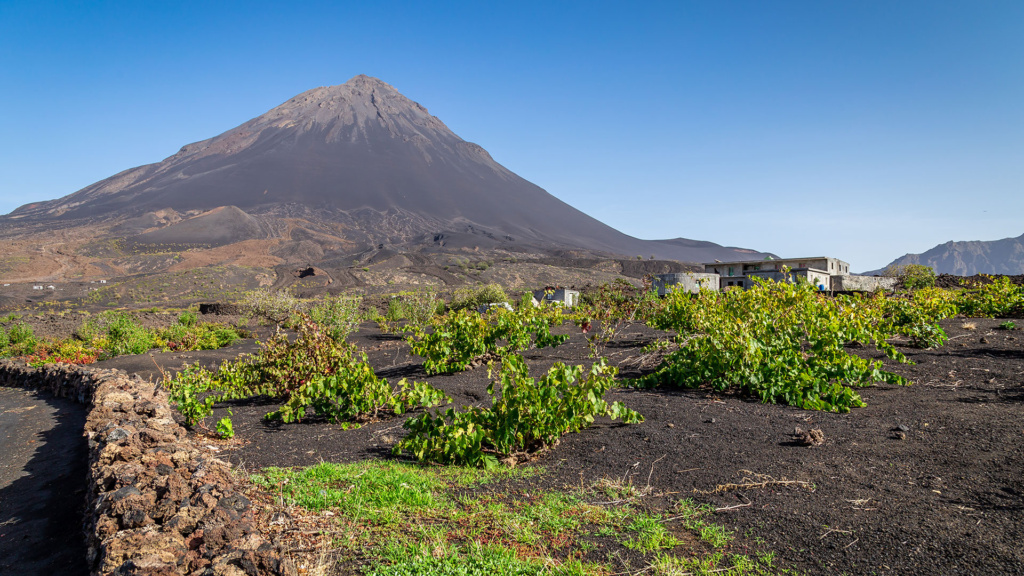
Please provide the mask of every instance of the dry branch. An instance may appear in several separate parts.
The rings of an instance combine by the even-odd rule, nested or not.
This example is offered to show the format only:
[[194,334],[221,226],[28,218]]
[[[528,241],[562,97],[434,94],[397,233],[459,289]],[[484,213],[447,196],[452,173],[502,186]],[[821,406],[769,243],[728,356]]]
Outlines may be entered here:
[[694,490],[695,493],[706,495],[715,494],[735,490],[751,488],[761,488],[778,485],[785,486],[796,485],[810,488],[810,483],[805,481],[789,480],[785,478],[777,479],[765,474],[754,473],[748,470],[741,470],[740,473],[745,475],[740,483],[730,483],[718,485],[712,490]]

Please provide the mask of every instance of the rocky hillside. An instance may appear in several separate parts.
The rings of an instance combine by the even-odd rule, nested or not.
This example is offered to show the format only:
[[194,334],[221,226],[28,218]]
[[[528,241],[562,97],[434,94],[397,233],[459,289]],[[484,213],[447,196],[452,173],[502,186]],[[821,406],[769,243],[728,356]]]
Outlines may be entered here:
[[1008,238],[992,241],[951,241],[940,245],[920,254],[907,254],[893,261],[890,265],[921,264],[933,267],[937,273],[970,276],[981,273],[1015,275],[1024,273],[1024,235],[1014,238]]

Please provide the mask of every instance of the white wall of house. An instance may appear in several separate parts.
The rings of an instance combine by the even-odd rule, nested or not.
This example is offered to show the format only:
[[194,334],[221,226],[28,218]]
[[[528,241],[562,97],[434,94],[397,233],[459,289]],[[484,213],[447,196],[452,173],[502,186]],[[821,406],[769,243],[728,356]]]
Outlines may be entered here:
[[755,271],[782,270],[783,265],[792,269],[802,268],[814,269],[824,271],[829,275],[838,275],[849,274],[849,264],[836,258],[826,257],[807,257],[803,258],[792,258],[769,260],[759,260],[718,263],[704,263],[705,273],[717,273],[724,277],[729,276],[741,276],[748,272]]

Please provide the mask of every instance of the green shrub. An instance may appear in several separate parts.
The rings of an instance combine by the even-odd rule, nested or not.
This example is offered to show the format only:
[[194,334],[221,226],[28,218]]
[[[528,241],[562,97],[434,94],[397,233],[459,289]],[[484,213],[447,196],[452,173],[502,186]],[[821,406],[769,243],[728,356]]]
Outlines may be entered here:
[[429,323],[435,315],[443,311],[445,302],[437,298],[436,293],[430,289],[421,291],[400,293],[389,300],[387,311],[384,316],[387,321],[395,322],[406,319],[412,326],[423,326]]
[[84,364],[91,364],[97,360],[101,351],[75,339],[69,338],[52,342],[40,343],[36,346],[34,351],[27,356],[26,361],[30,366],[40,366],[55,363]]
[[284,291],[276,291],[270,288],[261,288],[244,294],[240,305],[244,316],[266,319],[278,324],[284,324],[293,314],[299,310],[299,303],[296,298]]
[[233,428],[233,424],[230,417],[233,415],[230,409],[228,411],[228,416],[223,417],[216,423],[216,431],[219,436],[224,439],[229,439],[233,438],[235,434]]
[[303,314],[298,329],[298,337],[292,342],[284,332],[279,332],[267,342],[258,354],[243,356],[234,361],[222,363],[215,372],[197,365],[190,366],[166,382],[172,401],[191,426],[210,414],[215,401],[265,396],[284,401],[282,405],[266,417],[291,422],[301,420],[312,407],[318,415],[333,421],[375,418],[382,410],[398,414],[413,406],[432,406],[449,399],[442,392],[425,383],[401,381],[396,387],[389,386],[387,380],[378,378],[366,361],[365,355],[358,354],[354,345],[334,340],[326,330]]
[[178,317],[177,321],[179,325],[187,327],[191,327],[196,325],[198,320],[196,312],[191,311],[186,311],[181,313]]
[[932,267],[918,264],[908,264],[906,265],[892,265],[888,267],[882,272],[882,276],[897,278],[904,289],[913,290],[923,288],[935,286],[936,275]]
[[215,323],[200,323],[190,326],[186,326],[179,323],[163,329],[157,332],[155,341],[156,345],[166,350],[184,351],[197,350],[213,350],[228,346],[242,337],[242,330],[237,328]]
[[935,321],[955,317],[960,311],[958,302],[960,297],[959,291],[932,287],[928,287],[915,290],[911,297],[914,306],[918,307],[924,316]]
[[921,326],[923,319],[913,315],[913,307],[909,302],[897,311],[908,316],[887,320],[885,299],[840,297],[829,298],[816,292],[811,285],[763,281],[748,290],[724,292],[703,291],[695,295],[677,291],[668,296],[666,310],[655,320],[656,327],[678,331],[679,349],[669,354],[657,371],[641,379],[639,383],[691,387],[708,385],[717,390],[740,389],[767,403],[783,403],[809,409],[845,412],[865,404],[852,388],[878,382],[908,384],[907,379],[882,369],[882,362],[868,360],[847,352],[843,346],[852,341],[875,346],[890,358],[903,362],[908,360],[886,340],[896,334],[922,332],[919,338],[928,338]]
[[39,342],[34,333],[33,329],[27,324],[19,322],[13,325],[6,331],[0,328],[0,356],[20,356],[30,354],[34,352]]
[[479,288],[465,288],[456,290],[449,305],[449,309],[454,311],[469,308],[476,309],[478,306],[493,303],[501,303],[509,300],[504,288],[498,284],[489,284]]
[[645,286],[637,287],[621,278],[612,283],[604,283],[595,291],[589,291],[581,295],[580,302],[575,315],[575,320],[586,333],[592,356],[596,357],[602,355],[604,347],[612,341],[622,328],[631,322],[649,322],[661,312],[666,301],[658,298],[657,292],[652,290],[650,282],[645,280]]
[[592,366],[588,375],[577,384],[584,371],[583,366],[567,366],[558,362],[540,379],[529,378],[526,362],[517,354],[503,359],[499,375],[501,386],[501,396],[495,399],[493,382],[487,389],[493,401],[490,409],[472,406],[458,412],[451,408],[437,415],[428,413],[407,420],[404,425],[411,433],[393,448],[396,455],[408,451],[421,461],[491,467],[497,464],[499,458],[519,451],[534,451],[553,444],[564,434],[578,431],[589,426],[598,415],[631,423],[641,422],[643,417],[618,402],[610,403],[604,400],[605,393],[613,386],[616,369],[607,365],[603,359]]
[[424,369],[428,374],[451,373],[465,370],[474,359],[485,354],[492,354],[501,357],[535,346],[539,348],[559,345],[568,339],[568,335],[552,335],[550,330],[564,321],[561,308],[552,307],[536,308],[528,306],[515,311],[498,308],[493,309],[486,315],[465,309],[450,313],[440,319],[430,331],[417,327],[407,339],[412,353],[425,358]]
[[999,324],[998,328],[1005,330],[1015,330],[1017,326],[1015,322],[1011,321],[1006,321]]
[[95,318],[84,320],[78,328],[74,331],[73,336],[74,337],[85,342],[91,342],[101,335],[102,331],[99,325],[99,319],[109,312],[104,312]]
[[333,298],[328,296],[313,306],[309,312],[310,319],[315,322],[328,332],[333,339],[338,342],[344,341],[351,333],[358,330],[360,319],[359,307],[362,301],[361,297],[347,297],[341,296]]
[[866,300],[854,299],[856,305],[851,308],[851,315],[857,314],[870,320],[877,330],[878,334],[887,337],[899,335],[909,337],[912,346],[920,348],[934,348],[943,346],[948,339],[944,330],[939,326],[938,321],[955,315],[958,308],[944,295],[947,291],[931,288],[923,288],[915,292],[912,299],[898,298],[889,298],[881,294],[877,294]]
[[960,312],[968,317],[1004,317],[1010,314],[1024,311],[1024,286],[1019,286],[1015,284],[1006,276],[992,279],[991,282],[970,284],[957,293],[957,302]]
[[129,354],[141,354],[155,347],[157,342],[154,333],[138,324],[134,317],[127,313],[115,313],[106,325],[106,351],[109,356],[115,356]]

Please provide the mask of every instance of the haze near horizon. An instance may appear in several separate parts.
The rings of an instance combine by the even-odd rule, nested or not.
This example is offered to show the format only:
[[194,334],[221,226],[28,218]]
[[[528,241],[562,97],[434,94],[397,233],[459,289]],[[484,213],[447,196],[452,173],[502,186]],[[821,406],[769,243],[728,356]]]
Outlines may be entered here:
[[395,3],[380,6],[309,4],[294,6],[177,3],[159,8],[113,3],[92,7],[10,1],[0,6],[1,105],[0,214],[28,202],[58,198],[126,169],[163,160],[184,145],[222,133],[313,87],[340,84],[359,73],[379,77],[427,108],[462,138],[482,145],[500,163],[569,204],[626,233],[646,239],[687,237],[793,256],[826,254],[848,260],[856,271],[878,268],[907,252],[921,252],[948,240],[992,240],[1024,233],[1024,72],[1024,5],[1016,3],[860,3],[848,6],[793,3],[684,3],[519,5],[515,8],[451,4],[442,9]]

